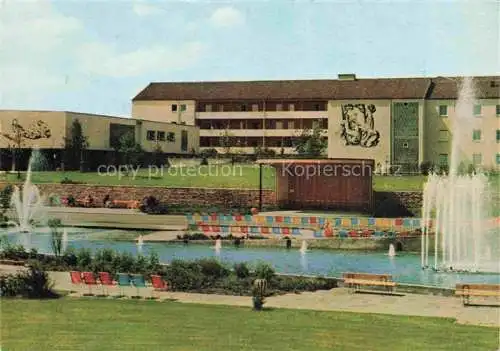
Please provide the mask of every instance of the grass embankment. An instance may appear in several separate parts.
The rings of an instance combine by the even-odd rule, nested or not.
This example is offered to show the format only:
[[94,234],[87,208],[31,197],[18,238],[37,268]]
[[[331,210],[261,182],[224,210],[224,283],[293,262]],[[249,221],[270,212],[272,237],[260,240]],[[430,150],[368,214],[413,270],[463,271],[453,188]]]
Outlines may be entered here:
[[413,350],[451,350],[495,350],[497,346],[497,330],[493,328],[459,325],[449,319],[332,312],[322,312],[302,310],[275,309],[256,313],[248,308],[210,305],[184,304],[173,302],[141,301],[126,300],[121,301],[63,298],[58,300],[2,300],[2,347],[6,350],[51,350],[100,350],[202,350],[207,351],[242,350],[355,350]]
[[[127,186],[192,187],[251,189],[259,189],[259,168],[253,165],[244,165],[237,165],[232,169],[229,165],[219,166],[203,166],[166,170],[162,173],[154,174],[154,172],[150,175],[147,169],[141,170],[134,176],[131,172],[128,176],[121,176],[111,173],[98,174],[97,172],[83,173],[75,171],[67,172],[33,172],[32,181],[39,184],[48,183],[60,183],[66,179],[76,183],[85,184]],[[427,176],[420,175],[410,176],[389,176],[373,175],[373,187],[375,191],[422,191]],[[263,189],[275,189],[275,183],[276,173],[273,167],[263,167]],[[500,188],[500,176],[491,174],[490,181],[494,190]],[[1,178],[11,182],[18,181],[17,174],[8,174]],[[22,174],[23,180],[26,174]]]

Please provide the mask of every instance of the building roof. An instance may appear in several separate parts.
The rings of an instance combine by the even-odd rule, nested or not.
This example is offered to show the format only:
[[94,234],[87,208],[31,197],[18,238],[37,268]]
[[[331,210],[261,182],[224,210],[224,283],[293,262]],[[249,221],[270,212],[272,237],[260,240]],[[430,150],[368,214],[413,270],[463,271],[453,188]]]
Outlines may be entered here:
[[199,101],[222,100],[290,100],[299,99],[303,100],[356,99],[383,99],[387,98],[398,99],[412,98],[421,100],[425,97],[431,81],[429,78],[393,78],[389,79],[326,80],[286,80],[264,81],[232,81],[210,82],[152,82],[136,96],[132,101],[163,100],[195,100]]
[[[431,85],[427,95],[427,99],[458,99],[459,89],[464,77],[437,77],[432,79]],[[482,99],[500,98],[500,76],[483,76],[481,77],[473,77],[473,85],[476,91],[476,97]]]
[[[366,99],[456,99],[458,95],[457,82],[461,81],[461,77],[437,77],[433,78],[387,78],[344,80],[290,80],[246,81],[192,82],[155,82],[151,83],[132,99],[134,101],[167,100],[225,101],[232,100],[331,100]],[[500,98],[500,77],[496,76],[474,77],[478,92],[478,98]]]

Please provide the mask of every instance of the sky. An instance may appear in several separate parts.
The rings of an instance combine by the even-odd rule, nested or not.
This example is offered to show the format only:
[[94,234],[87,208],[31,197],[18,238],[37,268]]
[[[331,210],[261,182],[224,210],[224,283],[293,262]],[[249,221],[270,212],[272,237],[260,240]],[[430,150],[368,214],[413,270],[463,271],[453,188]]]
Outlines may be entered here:
[[0,109],[61,110],[125,116],[130,116],[132,98],[152,81],[262,80],[273,79],[335,79],[339,73],[355,73],[358,78],[477,75],[498,75],[500,70],[500,1],[379,0],[353,1],[256,0],[252,1],[140,0],[60,0],[0,0]]

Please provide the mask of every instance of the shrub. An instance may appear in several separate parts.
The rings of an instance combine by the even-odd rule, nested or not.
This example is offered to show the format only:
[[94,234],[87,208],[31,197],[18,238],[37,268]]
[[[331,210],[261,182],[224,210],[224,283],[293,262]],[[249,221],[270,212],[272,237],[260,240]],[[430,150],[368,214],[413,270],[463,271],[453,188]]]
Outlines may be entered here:
[[203,158],[216,158],[218,155],[218,151],[214,148],[209,148],[201,151],[199,155]]
[[79,270],[84,271],[89,270],[91,267],[92,262],[92,258],[90,250],[83,248],[85,249],[80,249],[77,253],[76,257],[77,261],[77,266]]
[[0,207],[1,211],[2,215],[10,206],[11,199],[12,195],[14,189],[12,185],[9,184],[2,189],[0,193]]
[[135,260],[131,253],[125,252],[120,253],[122,254],[117,254],[113,262],[113,266],[116,272],[131,272],[133,269],[135,264]]
[[168,208],[166,204],[162,204],[153,196],[148,196],[144,198],[142,203],[139,208],[142,212],[149,214],[165,214],[169,213]]
[[265,297],[267,293],[267,280],[265,279],[257,279],[254,283],[252,289],[252,293],[253,299],[252,297],[253,305],[255,310],[260,310],[262,309],[265,302]]
[[241,279],[244,279],[249,277],[250,275],[250,271],[246,263],[242,262],[240,263],[236,263],[234,266],[234,271],[237,277]]
[[264,262],[260,262],[256,265],[255,270],[255,275],[260,279],[264,279],[268,281],[269,281],[274,277],[275,273],[275,272],[274,268],[270,265]]
[[173,260],[170,265],[165,268],[165,278],[170,284],[173,290],[183,291],[198,290],[204,285],[204,281],[200,266],[192,262],[188,262],[179,260]]
[[76,205],[76,198],[75,200],[74,196],[70,195],[67,198],[67,205],[71,207],[75,207]]
[[145,256],[141,255],[138,255],[135,259],[132,270],[133,273],[143,273],[143,274],[148,271],[148,265],[149,267],[148,261]]
[[115,252],[110,249],[97,250],[94,256],[92,262],[92,270],[97,273],[102,271],[114,273],[114,268]]
[[0,288],[1,296],[7,296],[12,297],[21,296],[27,298],[54,298],[59,296],[52,290],[53,284],[50,280],[48,274],[37,265],[31,265],[27,271],[23,271],[15,274],[0,276]]
[[29,258],[29,254],[22,245],[12,245],[8,242],[3,249],[4,250],[0,253],[2,258],[12,260],[24,260]]
[[62,257],[62,260],[67,266],[72,267],[76,267],[78,263],[78,259],[77,254],[73,248],[68,248],[64,253]]
[[84,182],[74,181],[72,180],[67,177],[63,178],[60,182],[62,184],[81,184]]
[[420,171],[422,175],[429,175],[429,174],[433,169],[433,163],[429,161],[425,161],[420,164]]
[[156,252],[152,251],[149,256],[147,268],[148,272],[148,274],[156,274],[160,273],[162,266],[161,266],[158,254]]
[[202,274],[210,278],[215,279],[220,279],[225,277],[229,275],[230,270],[215,259],[211,258],[207,259],[201,259],[195,262],[199,266]]

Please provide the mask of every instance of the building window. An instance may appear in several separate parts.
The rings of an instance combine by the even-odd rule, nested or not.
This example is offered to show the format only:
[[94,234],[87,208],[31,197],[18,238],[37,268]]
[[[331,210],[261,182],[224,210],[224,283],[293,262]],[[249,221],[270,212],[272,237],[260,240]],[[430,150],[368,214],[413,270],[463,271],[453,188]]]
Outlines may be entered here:
[[497,117],[500,117],[500,105],[496,105],[496,113]]
[[177,104],[172,104],[171,107],[171,111],[173,112],[177,112],[178,107]]
[[223,112],[224,110],[224,105],[223,104],[219,104],[218,107],[218,112]]
[[175,142],[175,133],[173,132],[168,132],[167,136],[166,140],[167,138],[167,141],[171,142]]
[[439,108],[439,115],[442,116],[448,116],[448,109],[447,111],[448,106],[446,105],[440,105]]
[[500,130],[497,129],[496,132],[496,139],[497,143],[500,142]]
[[445,142],[449,140],[449,135],[448,130],[440,130],[439,133],[439,141],[441,142]]
[[188,132],[186,130],[182,130],[181,133],[181,151],[187,151],[188,149]]
[[165,132],[163,131],[157,131],[157,140],[161,141],[165,141]]
[[497,153],[496,156],[496,163],[497,165],[500,164],[500,153]]
[[151,130],[149,130],[147,131],[147,135],[146,137],[148,141],[152,141],[156,140],[156,132]]
[[316,111],[320,111],[321,109],[321,108],[320,104],[314,104],[314,110]]
[[288,129],[295,129],[295,121],[293,120],[289,120],[288,123]]
[[205,104],[205,112],[212,112],[212,106],[211,104],[207,104],[206,106]]
[[247,106],[244,104],[243,103],[240,107],[240,110],[243,112],[247,111]]
[[442,166],[447,166],[448,164],[448,154],[444,153],[445,154],[439,154],[439,165]]
[[289,103],[291,104],[288,104],[288,110],[291,111],[295,111],[295,105],[293,103]]
[[472,135],[473,141],[480,141],[481,139],[481,130],[476,130],[478,129],[474,130],[473,131],[473,137]]
[[480,116],[481,114],[481,105],[477,104],[473,106],[473,114],[476,116]]
[[255,112],[259,111],[259,107],[258,104],[252,104],[252,111]]
[[472,156],[472,161],[474,165],[481,165],[482,163],[482,157],[481,153],[474,153]]
[[181,104],[180,107],[180,111],[183,112],[187,110],[187,105],[185,104]]
[[279,103],[277,104],[276,105],[276,111],[282,111],[283,109],[283,104]]

